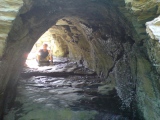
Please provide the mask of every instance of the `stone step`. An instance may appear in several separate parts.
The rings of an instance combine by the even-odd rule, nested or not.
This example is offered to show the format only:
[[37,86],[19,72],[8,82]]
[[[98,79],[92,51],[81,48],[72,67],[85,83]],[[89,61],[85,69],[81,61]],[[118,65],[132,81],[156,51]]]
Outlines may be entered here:
[[4,6],[0,5],[0,13],[1,11],[6,12],[12,12],[10,11],[18,12],[19,8],[18,6]]
[[5,21],[12,21],[16,18],[13,16],[0,16],[0,20]]
[[0,40],[5,40],[7,38],[8,34],[0,33]]
[[2,41],[0,37],[0,56],[4,55],[3,54],[3,52],[5,47],[5,43],[6,43],[4,38]]
[[8,21],[0,20],[0,25],[6,26],[10,26],[12,23],[12,21]]
[[21,0],[11,0],[13,1],[9,0],[0,0],[1,4],[0,3],[0,8],[5,8],[9,9],[7,8],[11,9],[11,8],[15,9],[19,9],[19,8],[23,3],[23,1]]
[[11,27],[12,26],[8,23],[9,24],[0,24],[0,34],[8,34],[9,31]]
[[23,4],[23,0],[0,0],[0,57],[2,56],[5,46],[5,42],[7,41],[5,41],[12,26],[12,22],[13,22],[20,8]]
[[1,16],[5,16],[8,17],[6,16],[11,17],[15,17],[17,15],[17,11],[0,11],[0,18]]

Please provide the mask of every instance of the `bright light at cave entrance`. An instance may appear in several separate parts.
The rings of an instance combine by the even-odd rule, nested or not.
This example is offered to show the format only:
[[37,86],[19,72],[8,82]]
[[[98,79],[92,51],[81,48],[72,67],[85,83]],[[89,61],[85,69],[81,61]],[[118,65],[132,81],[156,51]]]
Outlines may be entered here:
[[38,64],[35,59],[31,60],[26,60],[26,63],[29,68],[37,68],[38,66]]
[[[52,27],[47,30],[37,41],[34,45],[31,51],[28,55],[28,57],[26,61],[26,66],[32,68],[38,67],[38,62],[37,64],[36,57],[37,55],[39,50],[42,49],[43,44],[46,43],[48,45],[47,49],[51,51],[52,56],[59,57],[66,57],[68,55],[69,51],[68,44],[66,44],[65,40],[61,38],[61,35],[59,38],[59,30],[57,33],[57,27],[52,26]],[[67,34],[65,33],[64,33],[65,35]]]
[[26,65],[31,68],[37,68],[38,66],[38,62],[37,64],[36,57],[38,52],[42,47],[44,43],[48,44],[48,50],[54,51],[53,50],[53,48],[54,40],[51,33],[49,31],[49,30],[45,32],[37,41],[34,45],[31,51],[28,55],[26,62]]
[[160,16],[158,17],[153,20],[146,23],[146,31],[152,39],[155,39],[159,41],[160,44]]

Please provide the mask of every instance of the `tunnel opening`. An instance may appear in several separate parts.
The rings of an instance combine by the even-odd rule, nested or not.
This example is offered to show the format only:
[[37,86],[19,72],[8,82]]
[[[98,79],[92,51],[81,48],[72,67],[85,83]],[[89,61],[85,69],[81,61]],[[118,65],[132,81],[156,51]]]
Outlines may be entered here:
[[[46,44],[47,44],[47,49],[50,53],[52,57],[52,62],[53,60],[55,65],[56,63],[57,61],[58,63],[58,59],[59,57],[59,61],[59,62],[63,62],[64,61],[60,61],[60,59],[63,59],[64,57],[64,60],[68,58],[67,57],[69,53],[68,46],[62,38],[62,40],[60,39],[57,40],[57,38],[55,39],[54,37],[56,33],[53,33],[53,30],[55,30],[54,26],[52,27],[45,32],[36,42],[33,46],[33,47],[28,55],[27,59],[26,60],[26,67],[35,68],[33,67],[38,67],[38,62],[37,58],[39,50],[42,50],[43,49],[43,45]],[[50,61],[51,63],[51,60]]]
[[[22,12],[17,18],[16,26],[20,20],[22,23],[18,27],[24,27],[22,31],[13,26],[13,28],[8,39],[9,46],[6,51],[14,50],[8,56],[13,53],[23,63],[26,58],[22,56],[30,51],[37,38],[49,28],[51,29],[54,40],[61,41],[68,46],[62,50],[68,49],[65,55],[72,61],[71,65],[67,63],[67,68],[62,70],[63,75],[55,73],[44,73],[44,71],[33,71],[33,69],[28,73],[22,71],[22,76],[28,75],[32,78],[19,80],[20,86],[21,84],[19,91],[24,91],[30,93],[36,92],[40,98],[36,98],[33,96],[22,96],[25,98],[33,98],[34,103],[38,106],[39,103],[49,106],[50,111],[53,106],[49,103],[45,104],[46,102],[54,99],[54,95],[59,94],[63,97],[55,101],[61,103],[59,105],[64,105],[63,96],[68,100],[68,96],[72,99],[82,97],[80,102],[84,103],[83,105],[79,103],[69,105],[77,110],[77,105],[84,106],[79,108],[83,110],[80,117],[86,117],[89,113],[93,114],[88,119],[92,118],[96,120],[107,118],[122,118],[129,117],[129,119],[133,117],[133,110],[131,106],[134,100],[135,90],[135,78],[131,75],[134,74],[136,58],[133,52],[135,42],[132,37],[130,27],[127,23],[124,18],[120,16],[113,6],[99,4],[95,4],[94,0],[92,4],[88,5],[84,4],[84,7],[80,9],[77,5],[73,13],[72,9],[65,8],[65,5],[62,11],[62,7],[56,9],[56,15],[54,7],[47,3],[43,5],[31,7],[29,11]],[[32,111],[24,111],[29,114],[23,116],[19,115],[21,110],[31,108],[23,108],[28,104],[22,104],[18,101],[16,105],[19,104],[21,108],[17,108],[16,119],[26,117],[30,119],[29,115],[36,119],[47,116],[39,115],[42,112],[46,113],[46,111],[37,109]],[[58,119],[65,119],[63,115],[69,114],[68,119],[74,117],[71,111],[66,106],[66,110],[58,110],[57,115],[60,114],[61,118],[55,115]],[[68,73],[66,76],[66,70],[75,70],[69,73],[72,75],[67,82],[64,78],[53,79],[49,78],[54,76],[59,77],[63,76],[68,77]],[[42,99],[40,90],[46,90],[50,95],[46,94]],[[12,87],[12,83],[17,83],[18,81],[11,80],[8,82]],[[22,84],[32,86],[22,90],[21,87],[25,88]],[[15,58],[11,64],[19,65]],[[20,67],[16,67],[13,65],[15,70],[19,71]],[[57,52],[53,51],[53,53],[58,54],[62,53],[65,51]],[[45,71],[49,71],[53,68],[45,68]],[[112,109],[110,112],[106,109],[108,106]],[[31,115],[36,111],[37,116]],[[41,11],[41,15],[37,14],[37,11]],[[77,70],[77,66],[84,67]],[[57,91],[52,90],[50,90],[57,87]],[[16,31],[21,37],[17,37]],[[78,115],[74,110],[74,114]],[[48,115],[52,115],[51,111]],[[65,89],[62,91],[63,86]],[[9,39],[11,36],[13,39]],[[32,107],[32,104],[28,105]],[[14,112],[10,114],[12,116]],[[88,109],[92,112],[87,111]],[[70,5],[71,3],[66,3]],[[83,95],[85,96],[83,100]]]
[[[65,18],[58,20],[58,22],[44,33],[38,40],[34,45],[26,61],[26,62],[30,67],[29,69],[25,68],[18,83],[17,96],[11,112],[6,115],[4,119],[9,119],[15,113],[15,119],[21,118],[22,119],[51,119],[55,118],[60,120],[73,119],[90,119],[92,118],[97,119],[110,118],[127,119],[127,117],[130,117],[130,112],[122,111],[116,108],[122,107],[120,98],[117,95],[115,87],[112,82],[106,81],[102,71],[100,73],[98,77],[95,72],[89,68],[93,67],[88,65],[90,59],[91,43],[89,44],[87,35],[87,39],[83,31],[83,30],[87,30],[87,32],[91,32],[88,24],[77,18],[69,18]],[[35,61],[35,57],[37,50],[39,50],[43,43],[47,43],[52,51],[53,55],[57,57],[61,57],[63,61],[57,62],[55,57],[53,57],[53,61],[54,65],[42,67],[34,67]],[[66,62],[64,61],[64,57],[68,57]],[[24,109],[28,109],[27,111],[21,112]],[[106,37],[102,37],[102,39],[109,39]],[[116,58],[120,60],[120,55]],[[40,115],[40,112],[43,112],[43,115]],[[60,45],[58,49],[56,45]],[[46,116],[46,112],[49,114]],[[55,115],[52,115],[54,111]],[[35,116],[31,115],[35,113]],[[88,114],[92,114],[89,117]],[[60,52],[58,51],[56,50],[61,50]],[[87,63],[82,63],[85,61]]]
[[[61,120],[66,119],[71,119],[75,117],[80,118],[80,120],[83,115],[85,119],[89,119],[94,117],[94,119],[112,118],[125,119],[129,119],[133,117],[131,111],[126,106],[122,104],[122,100],[120,98],[117,94],[118,90],[115,85],[116,80],[110,80],[111,75],[115,68],[116,63],[113,63],[108,70],[108,74],[104,73],[105,70],[100,63],[96,64],[95,57],[96,55],[98,60],[99,56],[107,67],[106,62],[111,61],[115,62],[121,59],[124,53],[121,43],[117,43],[117,39],[112,45],[112,35],[102,35],[102,37],[100,33],[95,34],[95,36],[100,35],[99,41],[94,43],[94,39],[93,35],[91,35],[93,31],[91,27],[88,23],[81,19],[76,17],[64,17],[66,18],[59,19],[54,26],[53,26],[44,33],[34,45],[26,62],[29,67],[29,60],[30,62],[30,69],[24,68],[21,74],[21,77],[18,83],[17,96],[11,112],[6,115],[4,119],[9,119],[14,114],[16,119],[20,118],[25,119],[42,119],[40,118],[46,119],[56,117]],[[33,64],[35,64],[35,56],[31,56],[36,54],[37,50],[44,44],[42,43],[47,43],[52,51],[54,57],[53,58],[53,65],[42,67],[34,67]],[[118,53],[115,57],[111,50],[108,54],[112,57],[106,58],[104,55],[106,51],[100,48],[96,44],[105,44],[110,43],[107,47],[111,47],[120,46],[113,50]],[[98,71],[98,76],[96,73],[97,65],[101,67],[100,71]],[[56,61],[56,57],[61,57],[60,62]],[[48,115],[40,115],[40,112],[48,113]],[[125,38],[122,39],[122,43],[126,43]],[[53,115],[51,111],[52,110],[58,114]],[[130,40],[126,45],[133,44]],[[21,112],[19,112],[24,110],[22,109],[33,109]],[[108,42],[101,43],[101,39]],[[36,116],[33,116],[34,112],[36,112]],[[66,112],[68,114],[64,117],[63,117]],[[25,98],[25,102],[21,100]],[[67,56],[67,59],[63,58]],[[35,107],[32,107],[34,103]],[[88,116],[89,113],[92,116]],[[112,58],[114,60],[109,60]]]
[[[29,55],[28,54],[27,62],[31,59],[36,58],[36,53],[42,46],[45,43],[49,45],[48,47],[54,57],[67,57],[68,59],[72,59],[72,61],[77,61],[78,64],[84,64],[82,61],[84,62],[85,59],[83,59],[91,56],[89,53],[91,50],[88,40],[83,32],[84,32],[80,25],[82,25],[82,21],[78,20],[80,18],[72,17],[65,18],[63,18],[57,21],[57,23],[45,32],[38,40],[34,45]],[[88,61],[88,63],[85,60],[86,66],[90,61]],[[85,27],[85,22],[84,25]]]

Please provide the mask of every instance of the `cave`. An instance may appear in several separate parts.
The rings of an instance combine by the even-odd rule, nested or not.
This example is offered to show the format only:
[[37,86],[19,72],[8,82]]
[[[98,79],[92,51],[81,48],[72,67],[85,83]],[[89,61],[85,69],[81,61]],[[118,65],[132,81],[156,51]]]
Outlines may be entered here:
[[[160,61],[159,24],[160,19],[158,16],[160,12],[160,6],[159,1],[149,0],[85,0],[18,0],[8,1],[6,0],[1,3],[0,12],[0,66],[0,120],[64,120],[143,120],[159,120],[159,110],[160,85],[159,78],[160,71],[159,66]],[[29,68],[24,66],[28,55],[31,51],[36,51],[44,42],[47,42],[54,56],[53,65],[34,68]],[[63,107],[63,109],[56,108]]]

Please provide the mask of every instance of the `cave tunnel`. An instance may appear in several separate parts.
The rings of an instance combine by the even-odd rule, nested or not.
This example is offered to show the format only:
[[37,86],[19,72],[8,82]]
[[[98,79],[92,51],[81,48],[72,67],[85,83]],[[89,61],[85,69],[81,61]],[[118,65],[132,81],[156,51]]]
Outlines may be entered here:
[[[159,99],[160,95],[159,76],[160,71],[159,66],[160,47],[159,42],[159,6],[158,1],[147,0],[135,1],[119,0],[115,1],[105,0],[67,0],[16,0],[12,1],[3,1],[0,11],[1,15],[0,20],[0,109],[0,118],[3,120],[116,120],[149,120],[153,119],[158,120],[159,116]],[[45,66],[34,68],[25,67],[24,65],[27,60],[27,55],[31,52],[35,53],[43,43],[48,43],[53,55],[53,65]]]

